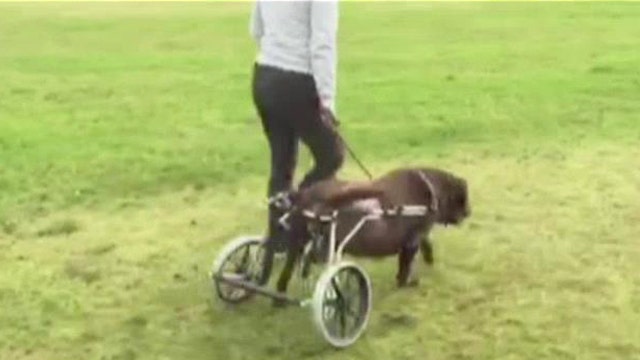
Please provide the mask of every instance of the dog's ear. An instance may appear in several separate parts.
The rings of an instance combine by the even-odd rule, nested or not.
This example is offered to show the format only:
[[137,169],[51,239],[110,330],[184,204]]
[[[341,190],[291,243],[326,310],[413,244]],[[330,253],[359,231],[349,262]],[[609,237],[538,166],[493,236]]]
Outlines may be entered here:
[[384,196],[384,191],[376,187],[369,183],[361,183],[359,184],[348,184],[338,189],[327,196],[326,203],[330,206],[336,208],[354,201],[372,198],[375,198],[382,201]]

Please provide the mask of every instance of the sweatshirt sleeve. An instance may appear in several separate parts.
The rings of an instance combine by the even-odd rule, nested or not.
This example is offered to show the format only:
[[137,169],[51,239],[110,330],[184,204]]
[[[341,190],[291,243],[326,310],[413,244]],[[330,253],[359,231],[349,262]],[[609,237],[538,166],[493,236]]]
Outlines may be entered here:
[[338,0],[312,0],[311,5],[311,62],[313,74],[322,104],[335,112],[336,83],[337,63],[337,43],[338,21]]
[[263,24],[261,16],[259,12],[259,1],[257,0],[254,3],[252,10],[251,15],[249,30],[251,35],[256,42],[259,42],[263,34]]

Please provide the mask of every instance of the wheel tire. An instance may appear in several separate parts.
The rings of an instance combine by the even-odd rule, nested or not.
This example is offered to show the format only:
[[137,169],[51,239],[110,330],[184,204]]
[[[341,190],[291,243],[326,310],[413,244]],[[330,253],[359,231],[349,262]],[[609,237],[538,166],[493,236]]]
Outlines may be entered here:
[[218,298],[227,303],[232,304],[239,304],[251,298],[254,294],[254,292],[236,287],[219,281],[215,278],[215,274],[219,275],[225,271],[225,266],[229,265],[234,256],[239,254],[243,251],[251,251],[252,247],[256,248],[255,253],[249,254],[248,263],[242,266],[246,266],[239,271],[237,270],[232,273],[246,280],[255,281],[260,272],[264,239],[262,236],[242,236],[234,239],[223,247],[221,251],[216,258],[211,268],[210,277],[212,281],[213,288]]
[[[327,268],[321,275],[316,285],[312,300],[312,308],[314,324],[323,337],[328,343],[337,348],[344,348],[350,346],[362,335],[368,324],[372,302],[372,292],[370,279],[364,270],[359,266],[350,262],[344,262]],[[347,313],[355,319],[353,329],[346,334],[345,330]],[[347,284],[355,280],[357,285],[356,293],[345,293],[352,289]],[[335,324],[340,316],[341,333],[335,331]],[[352,309],[353,296],[357,296],[358,306],[356,310]],[[340,285],[340,278],[344,275],[349,276]]]

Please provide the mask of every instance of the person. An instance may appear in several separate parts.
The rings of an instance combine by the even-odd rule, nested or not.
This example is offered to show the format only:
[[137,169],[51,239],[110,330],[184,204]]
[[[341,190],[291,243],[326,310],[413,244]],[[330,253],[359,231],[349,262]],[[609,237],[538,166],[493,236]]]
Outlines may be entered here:
[[[261,121],[263,131],[268,141],[270,152],[270,175],[267,194],[269,199],[286,199],[286,195],[293,189],[293,180],[297,161],[299,140],[308,147],[314,160],[314,166],[303,178],[298,187],[303,188],[321,180],[334,176],[341,167],[344,159],[344,148],[336,129],[336,104],[337,40],[339,13],[338,0],[314,0],[280,1],[256,0],[253,5],[250,22],[250,32],[259,49],[253,68],[252,91],[254,104]],[[286,203],[270,200],[263,276],[261,282],[266,282],[270,274],[274,253],[285,252],[287,243],[286,230],[277,222],[286,211]]]

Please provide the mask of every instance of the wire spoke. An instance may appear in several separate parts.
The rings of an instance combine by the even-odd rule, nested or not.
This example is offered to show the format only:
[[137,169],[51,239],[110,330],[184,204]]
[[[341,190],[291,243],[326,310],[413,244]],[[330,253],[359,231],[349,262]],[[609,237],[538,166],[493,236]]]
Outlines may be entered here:
[[340,287],[336,281],[336,279],[335,277],[331,279],[332,286],[335,292],[338,299],[344,300],[344,297],[340,288]]
[[242,255],[241,263],[240,264],[236,264],[236,272],[240,273],[246,271],[246,266],[248,262],[250,254],[250,246],[246,246]]
[[341,336],[343,336],[344,338],[346,331],[346,318],[344,309],[345,307],[343,303],[339,310],[340,326],[341,332]]

